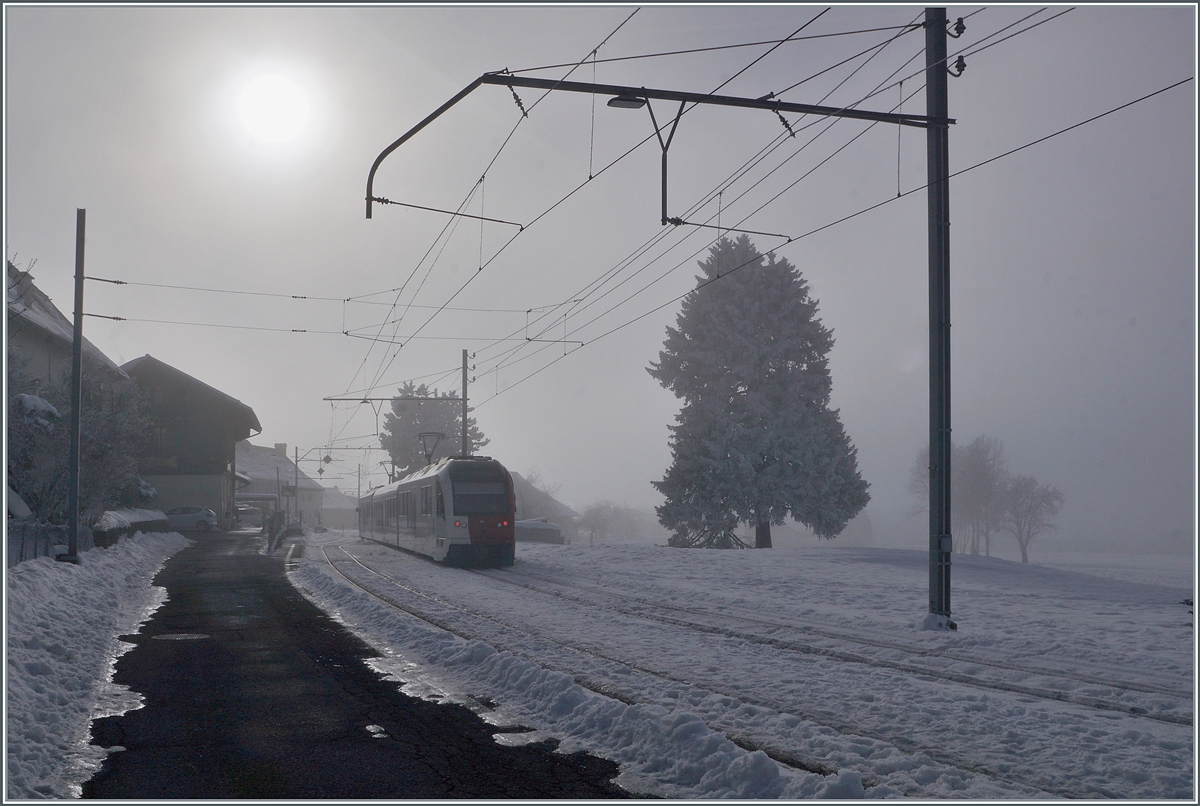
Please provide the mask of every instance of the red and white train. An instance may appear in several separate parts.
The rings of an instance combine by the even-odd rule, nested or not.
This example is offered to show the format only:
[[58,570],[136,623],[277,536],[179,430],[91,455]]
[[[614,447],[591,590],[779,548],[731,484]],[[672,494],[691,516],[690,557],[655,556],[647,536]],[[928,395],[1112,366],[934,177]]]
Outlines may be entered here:
[[359,532],[362,537],[424,555],[448,565],[471,567],[492,567],[512,565],[515,557],[515,496],[512,477],[500,462],[484,456],[446,457],[397,481],[371,491],[359,500]]

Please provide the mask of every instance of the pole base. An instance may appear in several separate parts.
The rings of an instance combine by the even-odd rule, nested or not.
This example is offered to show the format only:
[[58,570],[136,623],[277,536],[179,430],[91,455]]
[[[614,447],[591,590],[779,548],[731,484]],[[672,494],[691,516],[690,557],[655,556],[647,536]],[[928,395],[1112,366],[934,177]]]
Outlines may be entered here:
[[78,554],[73,554],[65,553],[56,555],[54,559],[60,562],[65,562],[77,565],[82,564]]
[[930,613],[919,623],[918,628],[921,630],[946,631],[957,631],[957,625],[948,615],[940,614]]

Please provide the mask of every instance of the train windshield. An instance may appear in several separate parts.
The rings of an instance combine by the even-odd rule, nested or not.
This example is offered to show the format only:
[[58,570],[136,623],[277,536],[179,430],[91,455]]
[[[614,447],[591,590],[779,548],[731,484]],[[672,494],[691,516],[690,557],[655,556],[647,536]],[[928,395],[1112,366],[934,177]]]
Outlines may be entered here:
[[476,466],[451,466],[450,472],[453,494],[453,508],[456,515],[474,515],[505,514],[509,512],[509,493],[507,475],[498,463],[490,465],[484,464]]

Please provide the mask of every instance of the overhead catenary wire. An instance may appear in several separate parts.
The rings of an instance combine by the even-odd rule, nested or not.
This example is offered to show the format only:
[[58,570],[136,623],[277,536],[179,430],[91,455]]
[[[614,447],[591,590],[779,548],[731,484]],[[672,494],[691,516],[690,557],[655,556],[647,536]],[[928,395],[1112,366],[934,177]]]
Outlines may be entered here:
[[[791,42],[797,42],[894,30],[914,27],[911,23],[907,26],[888,26],[818,34],[800,37],[794,36],[783,39],[764,40],[752,42],[659,52],[594,60],[593,64],[610,63],[693,54],[767,45],[779,45]],[[525,73],[572,66],[567,63],[509,70],[513,74]]]
[[[776,49],[779,43],[786,42],[811,25],[824,14],[829,11],[828,7],[810,19],[802,25],[786,39],[782,40],[775,44],[771,49],[755,58],[751,62],[725,81],[712,91],[714,93],[726,86],[760,61]],[[626,156],[634,150],[652,139],[653,135],[649,135],[632,149],[624,154],[615,161],[606,167],[610,167],[618,161]],[[543,216],[555,207],[562,203],[577,191],[583,187],[582,183],[581,185],[558,201],[558,202],[542,214]],[[661,232],[651,238],[645,248],[650,244],[658,241],[665,237],[665,232]],[[680,116],[695,108],[695,103],[690,108],[681,108]],[[591,283],[588,287],[595,284]],[[580,291],[577,295],[584,292]]]
[[[703,247],[695,252],[683,261],[678,264],[667,272],[660,276],[650,283],[645,286],[636,293],[639,293],[645,290],[656,283],[663,278],[668,274],[678,268],[685,263],[692,257],[694,257],[702,251],[704,247]],[[766,154],[763,153],[765,152],[768,154],[784,142],[786,141],[786,137],[780,136],[774,142],[774,146],[770,146],[760,151],[759,154],[763,156],[760,158],[756,157],[752,162],[756,161],[760,162],[761,158],[765,158]],[[852,73],[845,79],[836,86],[826,94],[824,98],[822,98],[822,103],[827,98],[840,87],[855,74],[869,63],[870,59],[869,59],[861,65]],[[809,141],[804,144],[794,153],[786,160],[770,172],[767,176],[779,169],[784,164],[788,161],[796,156],[808,146],[816,139],[815,137]],[[654,261],[651,261],[651,263],[641,269],[628,277],[616,286],[615,286],[605,293],[600,299],[606,296],[618,287],[626,282],[630,280],[639,273],[649,267]],[[897,34],[892,37],[874,48],[868,50],[872,50],[878,48],[877,52],[870,58],[874,58],[874,55],[878,55],[879,52],[882,52],[882,48],[885,47],[892,42],[902,34]],[[764,177],[755,183],[749,188],[741,194],[734,200],[735,202],[743,197],[751,190],[763,181],[767,177]],[[825,129],[817,135],[818,137],[831,129],[840,119],[835,119],[835,120],[828,122]],[[718,190],[715,192],[720,193],[724,189],[730,187],[730,183],[731,182],[727,181],[718,185]],[[585,305],[583,309],[572,311],[577,314],[583,311],[581,310],[585,309],[599,300],[597,299]],[[819,119],[813,122],[802,128],[807,128],[810,126],[816,125],[824,121]],[[694,205],[692,209],[698,209],[705,201],[703,198],[700,202]],[[739,172],[735,172],[736,176],[741,176],[745,174],[744,170],[739,169]],[[897,71],[898,72],[903,68],[903,64],[898,68],[892,73],[893,77]],[[622,304],[630,298],[626,298],[626,300],[613,307],[619,307],[620,304]],[[742,219],[743,222],[748,219],[749,216],[747,216]],[[778,237],[784,238],[788,236],[778,235]],[[881,84],[887,81],[889,79],[884,79]],[[806,176],[812,173],[811,171],[804,176]],[[861,133],[854,138],[855,139],[863,133]],[[913,19],[919,19],[920,14],[918,17]],[[910,57],[909,62],[913,61]],[[612,307],[608,310],[611,311]],[[793,187],[794,185],[797,183],[793,183]],[[711,199],[711,193],[709,197]],[[500,367],[498,365],[497,369]],[[853,106],[854,104],[850,105]]]
[[[1024,20],[1019,20],[1018,22],[1011,25],[1007,26],[999,31],[986,37],[978,42],[973,46],[971,47],[977,47],[976,51],[977,53],[979,49],[980,50],[984,48],[978,48],[977,46],[982,42],[984,42],[991,38],[992,38],[1002,32],[1011,28],[1015,25],[1018,24],[1026,19],[1030,18],[1028,17],[1024,18],[1022,19]],[[1030,28],[1024,29],[1021,31],[1016,32],[1008,37],[1004,38],[1007,39],[1012,38],[1012,37],[1031,29],[1033,27],[1037,27],[1035,26],[1030,26]],[[985,9],[982,8],[978,9],[974,12],[965,16],[964,19],[980,12],[984,10]],[[871,95],[877,94],[880,90],[880,88],[878,88],[869,95],[866,97],[871,97]],[[644,286],[642,290],[644,290],[655,283],[652,282],[646,286]],[[898,71],[904,67],[902,65],[902,67],[893,72],[893,76],[894,76],[896,72],[900,72]],[[855,137],[856,140],[858,136],[860,136],[866,132],[862,132],[862,133]],[[1041,22],[1046,22],[1051,21],[1048,19]],[[763,205],[758,209],[761,209],[767,205]],[[910,99],[914,93],[908,96]],[[792,183],[794,184],[790,187],[794,187],[795,183]],[[618,303],[623,305],[624,301],[623,300],[622,303]],[[1057,15],[1054,16],[1058,17],[1056,16],[1061,16],[1061,14]],[[998,44],[998,42],[994,43],[991,44]],[[610,311],[613,309],[611,308],[608,310]],[[615,307],[619,307],[619,305],[617,306],[613,306]],[[590,321],[595,321],[595,319],[594,319]],[[744,217],[743,221],[746,220]],[[1053,17],[1049,19],[1054,19]],[[888,79],[885,79],[885,83],[886,81]],[[895,86],[893,85],[888,85],[891,86]],[[741,195],[745,195],[744,193]],[[778,193],[776,197],[779,195]],[[912,59],[908,60],[911,61]],[[845,146],[841,147],[844,148]],[[661,279],[661,275],[660,278],[658,279]],[[808,172],[811,173],[811,172],[812,171]],[[1039,12],[1034,12],[1037,13]],[[1042,23],[1037,23],[1040,24]],[[918,74],[913,74],[916,75]],[[841,150],[840,148],[839,151]],[[787,190],[786,188],[785,191]],[[807,233],[810,234],[812,233]]]
[[[273,330],[277,332],[312,332],[337,333],[337,331],[320,331],[312,329],[296,328],[256,328],[264,330]],[[227,293],[241,293],[265,296],[272,296],[287,297],[295,299],[308,299],[309,297],[298,295],[269,294],[261,292],[249,292],[227,291]],[[191,324],[201,326],[219,326],[208,323],[197,323],[169,322],[166,320],[137,320],[140,321],[157,321],[165,323],[178,324]],[[340,298],[329,298],[311,297],[313,299],[326,299],[332,301],[347,301]],[[739,75],[767,54],[764,54],[757,59],[737,74]],[[190,287],[176,286],[180,288],[190,288],[194,290],[220,291],[217,289],[198,289],[194,287]],[[250,329],[249,326],[226,326],[242,329]],[[781,238],[786,236],[770,233],[754,233],[761,234],[776,235]],[[340,331],[345,335],[353,335],[357,336],[359,334],[352,334],[347,331]],[[408,307],[427,307],[431,308],[434,306],[416,306],[411,303]],[[448,308],[444,305],[435,309],[439,311]],[[142,285],[159,285],[163,287],[168,287],[164,284],[151,284],[147,283]],[[511,339],[514,341],[530,341],[530,339]],[[897,28],[906,29],[912,26],[897,26]],[[429,337],[432,338],[452,338],[450,337]],[[388,343],[397,343],[388,339]],[[784,42],[789,41],[785,39],[779,42]],[[399,320],[392,320],[398,324]],[[503,339],[492,341],[505,341]],[[812,20],[805,24],[811,24]],[[108,281],[111,282],[122,282],[120,281]],[[821,15],[819,13],[815,19]],[[698,226],[707,226],[705,225],[695,225]],[[372,303],[375,304],[384,304],[382,303]],[[409,340],[406,338],[401,341]],[[801,30],[806,26],[802,26]],[[407,338],[415,338],[411,336]],[[392,307],[395,307],[394,302]]]
[[[978,46],[990,39],[1018,25],[1047,10],[1048,9],[1044,7],[970,45],[947,55],[946,62],[959,56],[965,57],[979,52],[999,43],[1025,33],[1039,26],[1059,18],[1074,10],[1074,6],[1037,23],[983,47]],[[925,70],[923,69],[899,79],[899,83],[923,74]],[[896,84],[891,84],[878,89],[868,98],[888,90]],[[971,48],[976,48],[972,52]]]
[[[1195,77],[1188,77],[1155,91],[1064,128],[949,174],[952,179],[1074,130],[1193,81]],[[701,282],[697,286],[618,325],[596,336],[586,340],[585,344],[567,354],[573,354],[584,346],[593,344],[683,299],[695,291],[729,276],[745,266],[757,262],[757,257],[729,269],[719,276]],[[892,203],[927,188],[927,184],[912,189],[896,197],[892,197],[804,233],[774,249],[778,249]],[[556,358],[542,367],[512,383],[477,405],[481,406],[552,366],[565,357],[565,355]]]
[[[777,45],[755,59],[748,65],[740,70],[720,85],[712,92],[715,92],[727,85],[755,64],[757,64],[763,58],[774,50],[779,45]],[[546,215],[556,207],[566,201],[587,183],[585,182],[562,198],[557,202],[533,220],[526,226],[530,226]],[[485,268],[501,254],[521,233],[517,233],[507,242],[498,249],[487,262],[480,267],[480,271]],[[818,19],[830,9],[827,8],[820,12],[809,20],[803,25],[787,39],[780,41],[785,42],[792,37],[796,36],[801,31],[802,31]],[[609,167],[622,159],[638,147],[639,147],[652,138],[648,137],[624,154],[608,166],[605,168]],[[451,297],[450,300],[453,300],[471,281],[474,277],[470,277]],[[547,90],[530,108],[537,105],[540,101],[546,97],[551,90]],[[437,311],[427,319],[425,324],[427,324],[434,319],[441,310]],[[576,67],[586,62],[586,56],[584,59],[574,66]],[[910,26],[903,26],[911,29],[916,29],[910,23]],[[492,163],[489,163],[489,167],[495,161],[496,157],[493,157]],[[518,126],[522,120],[524,120],[524,116],[518,121]],[[393,360],[398,353],[393,353]],[[509,141],[506,139],[505,144]],[[421,328],[418,328],[418,333],[419,331]],[[591,182],[591,179],[587,180]],[[378,378],[381,375],[377,375]],[[502,144],[501,148],[503,148]]]
[[[522,115],[518,120],[509,134],[501,144],[483,172],[484,177],[500,156],[522,122],[528,118],[528,112],[522,107]],[[418,332],[431,322],[460,292],[486,267],[481,261],[478,271],[469,278],[452,296],[427,319],[425,323],[418,328]],[[594,48],[589,53],[593,52],[604,45],[632,19],[637,14],[640,9],[635,8],[619,25]],[[386,363],[381,365],[372,380],[371,385],[376,386],[399,354],[399,349],[397,349]],[[520,236],[526,230],[522,227],[511,239],[501,246],[501,250],[505,249],[515,238]],[[571,69],[564,78],[570,75],[580,65],[584,63],[587,57],[586,56],[575,65]],[[549,90],[530,106],[530,110],[536,107],[539,102],[549,94]],[[463,210],[469,201],[471,193],[468,196],[459,207],[459,213]],[[370,347],[367,353],[363,360],[364,365],[370,354]],[[343,427],[344,428],[349,424],[349,420]],[[416,296],[414,293],[414,300]]]

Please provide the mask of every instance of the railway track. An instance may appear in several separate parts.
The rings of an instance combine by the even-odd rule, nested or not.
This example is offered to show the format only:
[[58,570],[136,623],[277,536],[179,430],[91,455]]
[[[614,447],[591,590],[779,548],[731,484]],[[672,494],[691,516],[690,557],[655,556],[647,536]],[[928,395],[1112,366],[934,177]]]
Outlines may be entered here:
[[[498,650],[534,661],[544,668],[569,674],[580,686],[631,705],[662,702],[638,693],[634,687],[616,685],[611,679],[631,674],[673,685],[683,684],[695,691],[767,709],[773,713],[792,715],[847,736],[859,736],[894,747],[905,753],[921,755],[942,766],[989,779],[1005,786],[1033,794],[1038,790],[1062,797],[1121,797],[1115,792],[1084,782],[1022,775],[1019,780],[987,763],[979,763],[941,747],[929,747],[906,736],[890,736],[853,724],[829,710],[788,706],[783,711],[777,702],[710,684],[701,684],[665,669],[657,669],[573,640],[567,640],[430,593],[374,568],[338,546],[332,558],[328,549],[322,549],[325,561],[343,579],[382,602],[465,639],[484,641]],[[703,717],[709,726],[746,750],[761,750],[778,762],[797,769],[822,774],[835,772],[826,759],[804,756],[768,737],[747,735],[735,725],[710,715]],[[578,669],[598,665],[623,672],[593,676],[578,673]],[[544,643],[549,649],[530,653],[526,648],[531,640]],[[867,772],[863,785],[872,786],[880,781]],[[705,626],[666,620],[663,624],[688,627]],[[768,644],[775,650],[798,651],[791,647]],[[580,600],[574,603],[595,608],[595,602]],[[912,673],[893,665],[880,668]],[[737,639],[763,638],[739,634]],[[647,618],[645,613],[636,613],[635,618]],[[849,659],[874,665],[869,660]],[[928,670],[918,669],[919,675],[926,675]]]
[[[1142,706],[1116,702],[1110,699],[1005,681],[986,680],[976,675],[953,672],[905,661],[895,661],[813,643],[716,626],[713,621],[749,624],[774,630],[799,632],[845,643],[998,670],[1023,672],[1041,677],[1068,680],[1117,691],[1155,694],[1191,704],[1192,692],[1160,685],[1105,679],[1032,664],[1015,664],[946,650],[917,648],[899,642],[868,638],[809,625],[786,624],[756,617],[680,606],[576,583],[566,583],[522,571],[507,570],[503,572],[473,571],[494,580],[563,600],[694,630],[792,651],[835,658],[839,660],[933,677],[978,688],[1009,692],[1051,701],[1066,702],[1098,710],[1124,713],[1137,718],[1191,726],[1194,718],[1173,713],[1151,712]],[[607,604],[561,591],[573,590],[629,604]],[[708,623],[649,612],[644,608],[700,617]],[[537,581],[560,589],[548,589],[513,577]]]

